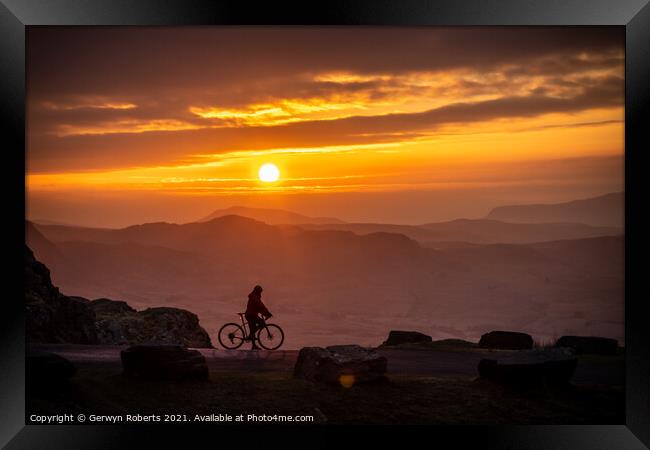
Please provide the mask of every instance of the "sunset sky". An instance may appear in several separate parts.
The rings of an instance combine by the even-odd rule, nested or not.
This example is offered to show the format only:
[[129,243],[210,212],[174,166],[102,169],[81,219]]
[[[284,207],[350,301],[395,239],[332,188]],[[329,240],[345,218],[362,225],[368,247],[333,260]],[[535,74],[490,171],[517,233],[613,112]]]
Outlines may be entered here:
[[[312,215],[338,217],[344,220],[419,223],[486,215],[491,208],[502,204],[564,201],[623,190],[624,114],[624,29],[609,27],[543,28],[231,27],[157,28],[28,28],[28,92],[27,165],[28,217],[84,225],[113,227],[153,221],[185,222],[199,219],[215,209],[236,205],[281,208]],[[258,180],[258,169],[267,162],[280,169],[280,180],[269,184]]]

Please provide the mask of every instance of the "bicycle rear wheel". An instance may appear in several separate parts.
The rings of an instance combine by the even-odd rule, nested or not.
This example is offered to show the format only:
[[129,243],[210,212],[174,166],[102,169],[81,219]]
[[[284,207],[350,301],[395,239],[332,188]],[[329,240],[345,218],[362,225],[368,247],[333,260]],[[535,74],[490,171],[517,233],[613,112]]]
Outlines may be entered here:
[[257,341],[261,347],[267,350],[274,350],[279,348],[282,344],[284,340],[284,334],[282,329],[278,325],[274,324],[269,324],[263,326],[257,333]]
[[246,336],[243,328],[239,324],[233,323],[228,323],[223,325],[219,331],[218,338],[220,343],[223,347],[227,349],[232,350],[239,348],[243,343]]

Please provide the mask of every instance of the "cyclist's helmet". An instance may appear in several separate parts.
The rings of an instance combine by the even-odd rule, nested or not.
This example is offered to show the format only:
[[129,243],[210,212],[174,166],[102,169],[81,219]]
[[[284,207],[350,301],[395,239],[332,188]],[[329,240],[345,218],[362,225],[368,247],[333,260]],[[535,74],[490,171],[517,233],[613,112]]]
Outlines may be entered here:
[[261,293],[263,290],[263,289],[260,285],[256,285],[253,290],[253,292],[257,293]]

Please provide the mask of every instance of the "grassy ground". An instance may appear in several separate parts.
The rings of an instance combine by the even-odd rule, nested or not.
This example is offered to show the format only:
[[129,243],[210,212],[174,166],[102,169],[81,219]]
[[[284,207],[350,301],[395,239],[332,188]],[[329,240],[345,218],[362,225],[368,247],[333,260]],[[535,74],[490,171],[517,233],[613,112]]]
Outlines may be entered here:
[[472,424],[509,423],[516,424],[619,424],[624,422],[624,390],[619,387],[570,387],[562,389],[512,390],[471,378],[430,378],[407,376],[392,376],[385,382],[345,388],[318,384],[296,379],[286,372],[235,373],[211,372],[208,381],[166,382],[137,381],[122,377],[120,369],[100,367],[80,368],[67,387],[31,392],[28,396],[28,413],[47,414],[77,413],[94,414],[185,414],[192,418],[197,414],[263,414],[316,415],[318,420],[328,423],[395,424],[409,423]]

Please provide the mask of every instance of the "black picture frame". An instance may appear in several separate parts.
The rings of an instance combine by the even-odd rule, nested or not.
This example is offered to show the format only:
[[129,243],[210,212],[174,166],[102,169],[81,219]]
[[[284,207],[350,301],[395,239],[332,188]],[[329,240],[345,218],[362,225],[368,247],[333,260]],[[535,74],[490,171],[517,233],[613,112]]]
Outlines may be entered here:
[[[568,426],[421,427],[395,432],[391,427],[364,429],[365,436],[414,443],[423,438],[432,443],[439,443],[441,438],[457,447],[549,449],[571,448],[606,449],[635,449],[650,446],[650,330],[646,305],[650,298],[644,268],[644,252],[648,250],[648,222],[645,218],[643,192],[648,186],[645,164],[650,147],[647,119],[650,115],[650,7],[647,0],[400,0],[313,1],[296,4],[270,2],[185,0],[0,0],[0,70],[2,97],[0,112],[6,130],[2,140],[4,197],[13,201],[3,220],[6,231],[5,252],[12,291],[2,301],[0,392],[0,444],[14,449],[59,448],[129,448],[142,445],[149,447],[156,441],[180,448],[193,448],[195,438],[206,438],[215,447],[226,434],[239,434],[242,444],[251,436],[242,435],[242,428],[193,426],[25,425],[24,334],[23,277],[25,197],[25,33],[28,26],[129,25],[167,26],[172,25],[326,25],[464,26],[519,25],[572,26],[609,25],[625,27],[626,39],[625,168],[625,241],[626,263],[625,296],[626,346],[626,421],[624,425]],[[256,427],[255,435],[265,442],[269,433],[280,434],[272,448],[290,437],[288,426]],[[308,427],[308,442],[315,443],[342,429],[334,427]]]

